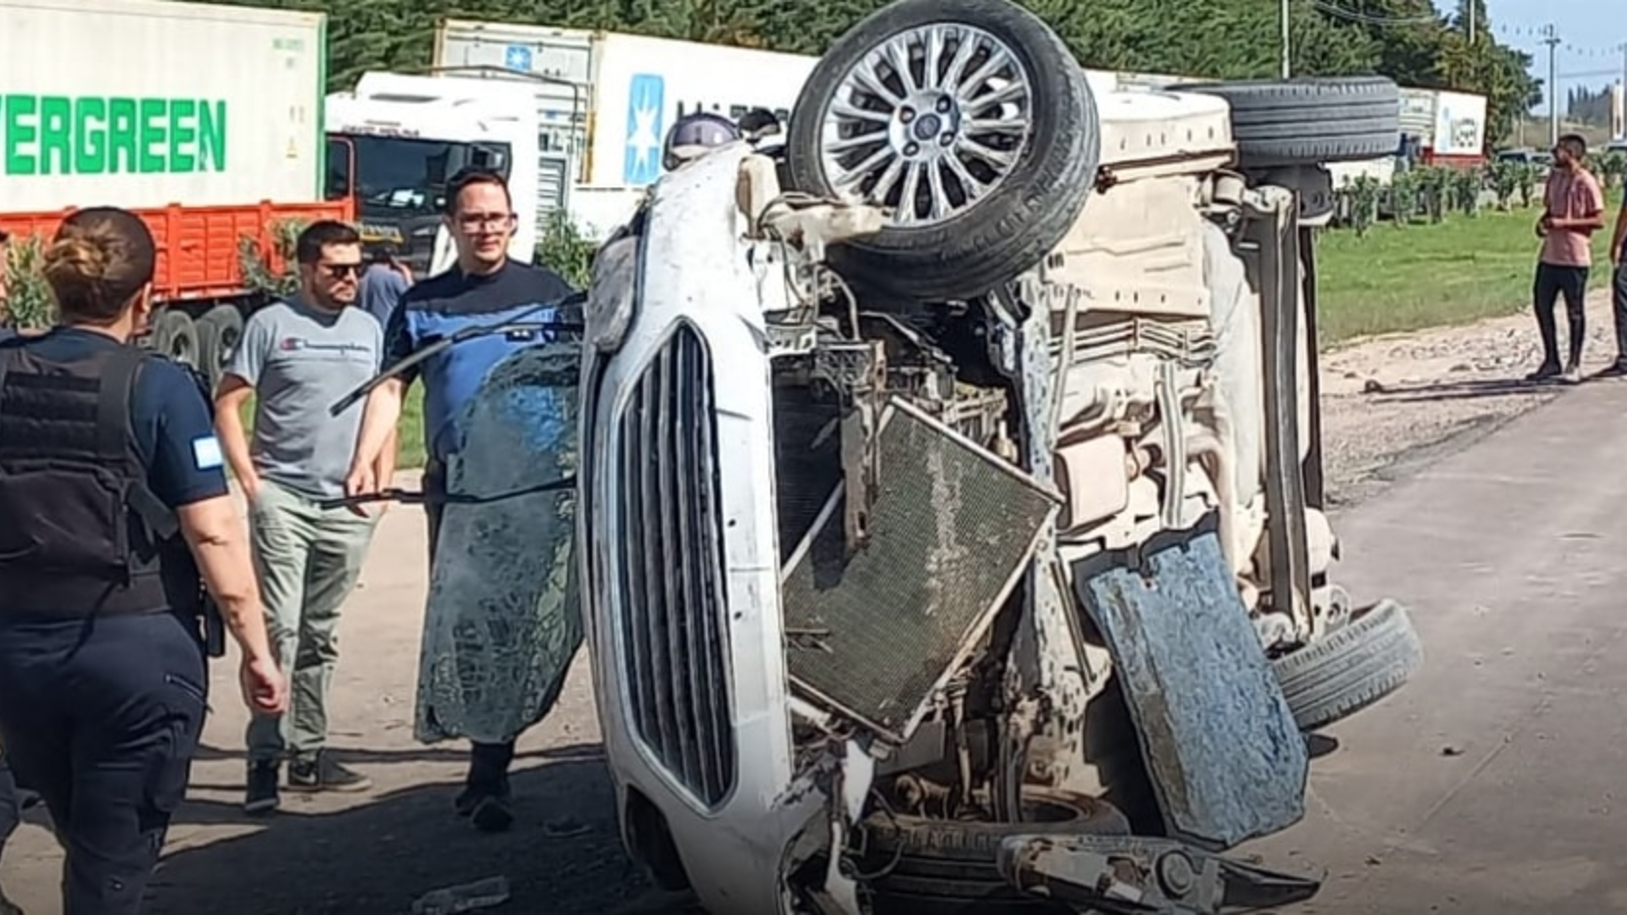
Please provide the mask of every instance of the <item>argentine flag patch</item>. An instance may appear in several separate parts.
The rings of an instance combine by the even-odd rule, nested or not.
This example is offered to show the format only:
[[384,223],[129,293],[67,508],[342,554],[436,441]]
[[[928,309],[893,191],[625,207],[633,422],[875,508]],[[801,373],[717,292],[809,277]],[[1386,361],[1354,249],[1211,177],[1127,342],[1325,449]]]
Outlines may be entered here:
[[193,439],[191,445],[195,466],[199,471],[218,469],[224,465],[223,453],[217,437],[213,435],[208,435]]

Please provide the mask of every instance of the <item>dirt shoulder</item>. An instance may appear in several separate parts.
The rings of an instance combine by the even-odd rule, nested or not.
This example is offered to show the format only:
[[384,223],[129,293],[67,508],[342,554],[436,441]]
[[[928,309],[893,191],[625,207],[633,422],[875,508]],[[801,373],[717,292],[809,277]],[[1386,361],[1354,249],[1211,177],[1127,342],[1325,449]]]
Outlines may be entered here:
[[[1336,509],[1356,504],[1432,458],[1460,448],[1513,418],[1567,391],[1565,386],[1526,383],[1522,378],[1540,362],[1540,344],[1535,319],[1529,312],[1462,326],[1367,339],[1322,355],[1323,451],[1330,501]],[[1608,290],[1598,290],[1588,299],[1588,341],[1584,353],[1584,375],[1599,370],[1614,359],[1616,350]]]

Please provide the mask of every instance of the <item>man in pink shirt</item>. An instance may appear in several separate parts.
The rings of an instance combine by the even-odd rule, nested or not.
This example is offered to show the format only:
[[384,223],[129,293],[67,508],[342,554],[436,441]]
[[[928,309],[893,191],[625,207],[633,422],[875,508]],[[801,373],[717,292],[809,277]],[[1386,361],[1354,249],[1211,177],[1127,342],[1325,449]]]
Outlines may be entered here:
[[[1543,242],[1534,284],[1534,304],[1544,351],[1542,365],[1527,379],[1545,380],[1557,377],[1568,384],[1580,381],[1580,362],[1585,333],[1585,296],[1592,259],[1591,234],[1604,227],[1604,197],[1597,179],[1585,169],[1586,140],[1572,133],[1559,138],[1553,151],[1554,163],[1545,187],[1545,211],[1535,230]],[[1568,357],[1562,369],[1558,352],[1555,307],[1561,294],[1565,301],[1568,320]]]

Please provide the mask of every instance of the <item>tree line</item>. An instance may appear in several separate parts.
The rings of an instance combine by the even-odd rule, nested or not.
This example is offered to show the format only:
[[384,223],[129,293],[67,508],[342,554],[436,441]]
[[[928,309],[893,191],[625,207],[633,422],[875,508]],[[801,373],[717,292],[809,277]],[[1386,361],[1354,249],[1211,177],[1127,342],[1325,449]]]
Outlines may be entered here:
[[[410,71],[430,65],[435,24],[444,17],[610,30],[807,54],[821,54],[837,36],[888,0],[822,0],[818,3],[787,3],[782,0],[227,0],[235,4],[328,12],[330,19],[330,90],[347,89],[367,69]],[[1497,42],[1483,0],[1459,0],[1454,14],[1440,15],[1431,0],[1291,0],[1291,59],[1296,75],[1383,74],[1404,85],[1479,93],[1488,97],[1488,144],[1507,136],[1519,118],[1542,98],[1541,83],[1529,75],[1530,55]],[[1055,27],[1084,65],[1099,69],[1190,75],[1224,79],[1270,78],[1280,73],[1280,0],[1019,0]],[[1467,26],[1473,3],[1473,40]]]

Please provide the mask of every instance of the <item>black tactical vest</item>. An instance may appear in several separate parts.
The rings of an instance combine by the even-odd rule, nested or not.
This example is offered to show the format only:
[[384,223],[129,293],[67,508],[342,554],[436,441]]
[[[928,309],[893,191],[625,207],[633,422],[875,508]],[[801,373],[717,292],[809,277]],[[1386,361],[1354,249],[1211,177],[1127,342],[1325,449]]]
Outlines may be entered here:
[[130,411],[131,395],[146,355],[133,346],[110,347],[83,360],[56,363],[39,357],[19,338],[0,343],[0,613],[31,612],[58,618],[195,609],[184,605],[199,586],[184,543],[169,530],[162,537],[155,528],[174,518],[147,487],[147,469],[135,447]]

